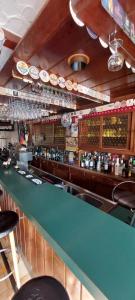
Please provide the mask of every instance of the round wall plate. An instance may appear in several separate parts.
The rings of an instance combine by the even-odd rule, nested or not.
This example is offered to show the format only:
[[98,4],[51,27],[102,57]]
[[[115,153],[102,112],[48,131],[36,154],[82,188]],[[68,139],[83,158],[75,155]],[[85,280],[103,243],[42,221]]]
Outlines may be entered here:
[[44,82],[49,82],[50,78],[49,73],[47,71],[43,70],[41,70],[39,74],[40,79]]
[[58,84],[61,88],[65,88],[65,79],[63,77],[59,77],[58,80]]
[[55,74],[51,74],[50,77],[50,81],[52,85],[56,86],[58,83],[58,78]]
[[16,65],[17,71],[22,75],[28,75],[29,71],[28,65],[23,61],[18,61]]
[[62,126],[66,128],[71,126],[72,122],[72,119],[70,115],[65,113],[66,114],[63,114],[61,118],[61,122]]
[[32,65],[29,69],[29,73],[30,77],[36,80],[39,79],[39,71],[37,67],[33,66]]
[[73,90],[76,91],[78,90],[78,84],[74,82],[73,85]]
[[65,87],[66,85],[67,90],[71,91],[73,89],[73,85],[71,80],[67,80],[65,83]]

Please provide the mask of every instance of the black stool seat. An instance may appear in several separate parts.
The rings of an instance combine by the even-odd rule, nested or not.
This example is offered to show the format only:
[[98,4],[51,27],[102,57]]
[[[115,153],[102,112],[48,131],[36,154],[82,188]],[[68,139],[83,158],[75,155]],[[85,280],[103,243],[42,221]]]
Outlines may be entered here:
[[18,214],[17,213],[13,211],[8,211],[9,210],[5,211],[0,211],[0,238],[2,238],[7,235],[11,232],[13,231],[19,220]]
[[32,279],[22,286],[17,293],[13,296],[12,300],[27,300],[31,299],[54,300],[69,300],[68,294],[64,288],[61,283],[54,278],[49,276],[41,276],[43,277],[39,277]]
[[119,202],[117,203],[127,208],[131,209],[135,209],[135,193],[128,191],[117,191],[117,192],[114,196],[114,201]]
[[0,202],[2,200],[3,192],[0,188]]

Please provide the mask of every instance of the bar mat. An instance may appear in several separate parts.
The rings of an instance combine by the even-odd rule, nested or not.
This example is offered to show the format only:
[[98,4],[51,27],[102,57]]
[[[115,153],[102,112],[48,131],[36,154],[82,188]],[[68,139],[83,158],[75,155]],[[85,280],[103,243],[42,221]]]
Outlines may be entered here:
[[37,176],[31,174],[27,171],[24,171],[19,169],[15,169],[18,174],[24,177],[28,180],[34,184],[39,185],[43,184],[44,183],[46,182],[42,180]]

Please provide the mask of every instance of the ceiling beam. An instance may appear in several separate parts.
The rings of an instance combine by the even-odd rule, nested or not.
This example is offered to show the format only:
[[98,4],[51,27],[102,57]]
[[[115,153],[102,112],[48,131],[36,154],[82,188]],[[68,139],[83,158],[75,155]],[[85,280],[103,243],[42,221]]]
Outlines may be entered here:
[[20,41],[21,38],[13,33],[5,29],[3,29],[5,35],[5,39],[4,46],[11,49],[12,50],[14,50],[17,45]]
[[53,37],[56,33],[64,24],[67,20],[69,18],[71,18],[69,10],[69,1],[67,0],[49,0],[46,5],[42,9],[40,14],[32,25],[31,27],[25,35],[18,44],[15,49],[12,55],[3,68],[0,73],[0,85],[3,86],[7,83],[12,74],[12,69],[14,65],[14,57],[18,57],[18,58],[27,62],[38,50],[45,46],[48,41],[53,38]]

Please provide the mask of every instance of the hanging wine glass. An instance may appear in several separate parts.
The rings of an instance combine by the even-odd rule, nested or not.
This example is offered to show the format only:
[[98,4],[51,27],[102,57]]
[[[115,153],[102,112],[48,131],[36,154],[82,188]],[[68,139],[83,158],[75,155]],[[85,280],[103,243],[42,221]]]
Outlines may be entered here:
[[109,44],[111,48],[112,50],[113,48],[114,53],[109,57],[108,62],[108,70],[113,72],[121,70],[123,66],[124,60],[124,59],[121,53],[118,52],[118,47],[119,49],[122,45],[123,40],[114,38],[114,40],[112,40]]

